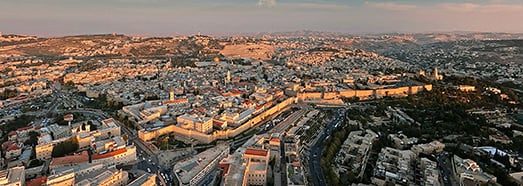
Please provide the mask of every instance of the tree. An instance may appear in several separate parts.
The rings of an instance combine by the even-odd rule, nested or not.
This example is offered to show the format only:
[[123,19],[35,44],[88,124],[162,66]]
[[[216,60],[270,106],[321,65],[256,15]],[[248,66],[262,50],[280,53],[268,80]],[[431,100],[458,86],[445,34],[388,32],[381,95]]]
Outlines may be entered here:
[[63,89],[70,90],[75,88],[75,85],[73,81],[69,81],[65,83],[63,87],[65,88]]
[[63,115],[57,115],[54,119],[55,123],[57,123],[59,125],[68,125],[68,122],[64,120],[64,119]]
[[348,180],[351,184],[352,183],[356,182],[356,177],[353,171],[351,170],[349,170],[347,174]]
[[52,151],[52,157],[62,157],[66,155],[77,151],[79,147],[78,140],[77,142],[76,138],[72,138],[72,139],[67,140],[58,144],[55,146],[54,147]]
[[145,98],[145,100],[158,100],[159,98],[159,96],[157,95],[147,95]]
[[31,131],[27,134],[29,135],[29,139],[25,141],[25,145],[29,145],[33,146],[37,145],[38,141],[38,137],[41,135],[39,133],[34,131]]
[[32,160],[29,164],[29,167],[28,168],[38,167],[39,166],[43,165],[44,162],[40,160],[36,159]]
[[0,92],[0,99],[6,99],[10,98],[15,97],[18,95],[18,91],[15,89],[6,89],[2,92]]
[[34,116],[26,115],[22,115],[20,116],[15,116],[14,120],[7,122],[7,124],[3,125],[0,126],[0,129],[6,133],[10,131],[13,131],[19,129],[17,128],[25,127],[32,121],[36,118]]

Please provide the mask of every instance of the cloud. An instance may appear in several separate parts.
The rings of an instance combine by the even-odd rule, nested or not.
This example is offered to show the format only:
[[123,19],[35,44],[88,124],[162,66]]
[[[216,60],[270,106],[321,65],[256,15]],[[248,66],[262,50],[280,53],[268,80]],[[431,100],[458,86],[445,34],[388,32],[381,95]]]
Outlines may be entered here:
[[488,4],[468,3],[441,3],[443,4],[439,4],[438,8],[440,8],[443,10],[451,12],[462,13],[469,13],[473,12],[478,13],[499,13],[503,14],[510,13],[518,13],[522,15],[523,17],[523,5],[519,4],[508,4],[494,3]]
[[473,3],[443,3],[438,6],[443,10],[455,12],[470,12],[475,11],[483,5],[481,5]]
[[258,1],[257,5],[261,7],[270,7],[268,8],[275,6],[276,4],[276,0],[258,0]]
[[350,8],[352,8],[351,7],[347,5],[335,4],[317,3],[299,3],[295,5],[295,7],[305,9],[324,10],[334,10],[332,11],[339,10],[344,10]]
[[370,7],[384,10],[393,11],[404,11],[411,10],[417,8],[417,6],[412,4],[404,4],[389,2],[371,2],[367,1],[365,4]]

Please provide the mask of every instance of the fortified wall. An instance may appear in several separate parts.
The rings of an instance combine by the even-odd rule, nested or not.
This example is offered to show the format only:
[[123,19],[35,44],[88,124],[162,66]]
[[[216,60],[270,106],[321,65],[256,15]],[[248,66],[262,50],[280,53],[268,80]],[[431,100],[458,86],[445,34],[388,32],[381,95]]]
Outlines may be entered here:
[[216,131],[211,134],[206,134],[191,130],[188,130],[174,125],[170,125],[159,129],[149,131],[142,129],[138,131],[138,137],[144,141],[148,141],[162,135],[172,133],[183,136],[189,138],[195,139],[203,143],[207,144],[212,142],[218,139],[229,139],[234,137],[242,133],[256,125],[268,117],[278,112],[288,108],[289,105],[296,103],[297,99],[296,97],[290,97],[268,109],[256,116],[250,119],[244,123],[240,126],[234,129],[229,129],[218,131]]
[[415,94],[422,91],[432,91],[432,84],[425,84],[427,85],[409,86],[393,88],[376,89],[370,90],[345,90],[333,92],[309,92],[297,93],[298,100],[315,99],[336,99],[341,97],[345,97],[349,98],[353,97],[357,97],[361,100],[365,100],[374,98],[378,99],[386,96],[397,97],[402,97],[410,95]]
[[381,98],[386,96],[401,97],[411,95],[423,91],[432,91],[432,84],[427,84],[425,85],[413,86],[368,90],[345,90],[334,92],[310,92],[298,93],[296,97],[290,97],[250,119],[235,129],[228,129],[219,131],[215,131],[211,134],[206,134],[195,131],[182,128],[174,125],[170,125],[159,129],[149,131],[144,129],[138,130],[138,137],[144,141],[148,141],[162,135],[172,133],[197,140],[203,143],[207,144],[219,139],[230,139],[246,131],[261,122],[268,117],[278,112],[288,108],[288,106],[300,100],[311,99],[334,99],[342,97],[357,97],[361,100],[376,98]]

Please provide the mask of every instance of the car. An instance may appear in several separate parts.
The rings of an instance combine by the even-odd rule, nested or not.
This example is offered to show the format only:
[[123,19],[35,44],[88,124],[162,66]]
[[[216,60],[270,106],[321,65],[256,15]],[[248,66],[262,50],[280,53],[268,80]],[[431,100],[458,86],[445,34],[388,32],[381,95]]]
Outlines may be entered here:
[[147,170],[150,174],[151,172],[150,168],[147,168]]

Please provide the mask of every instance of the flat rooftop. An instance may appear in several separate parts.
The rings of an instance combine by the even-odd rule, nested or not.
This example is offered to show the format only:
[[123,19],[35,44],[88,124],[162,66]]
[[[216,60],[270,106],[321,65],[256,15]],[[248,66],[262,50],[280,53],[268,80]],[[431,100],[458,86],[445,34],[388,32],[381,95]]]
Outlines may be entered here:
[[155,174],[150,174],[146,173],[142,175],[127,185],[130,186],[140,186],[146,183],[150,178],[154,176],[153,180],[154,178],[155,180],[156,176]]
[[[94,164],[90,163],[88,164],[82,164],[70,166],[59,167],[52,169],[51,173],[52,172],[54,172],[58,173],[66,171],[72,169],[76,172],[78,172],[85,169],[91,169],[91,171],[96,170],[102,169],[104,168],[103,164],[99,163],[100,164]],[[77,178],[80,175],[76,175]]]
[[26,173],[24,171],[25,168],[22,166],[18,167],[14,167],[9,169],[8,172],[9,172],[8,177],[8,183],[14,183],[20,181],[23,183],[25,183],[25,180],[21,180],[19,179],[23,176],[21,175]]
[[176,173],[181,180],[179,180],[183,183],[189,183],[192,178],[193,178],[200,172],[210,163],[214,160],[225,150],[229,148],[227,144],[220,144],[215,147],[209,149],[192,157],[191,158],[175,164],[173,169],[174,171],[181,170],[180,172]]
[[251,161],[249,164],[249,170],[254,171],[265,171],[267,167],[266,163]]

